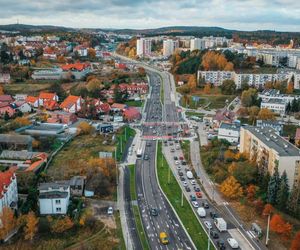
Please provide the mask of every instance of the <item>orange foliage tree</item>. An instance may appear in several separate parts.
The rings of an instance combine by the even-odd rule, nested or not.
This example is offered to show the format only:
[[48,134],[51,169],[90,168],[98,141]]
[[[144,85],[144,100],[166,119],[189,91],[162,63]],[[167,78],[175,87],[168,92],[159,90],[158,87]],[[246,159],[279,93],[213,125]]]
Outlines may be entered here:
[[0,239],[4,239],[10,232],[16,228],[17,224],[17,220],[14,216],[14,214],[13,210],[8,207],[3,207],[2,212],[0,215],[1,226],[0,231]]
[[220,190],[225,196],[231,199],[236,199],[242,197],[243,193],[243,190],[240,184],[233,176],[229,176],[221,185]]
[[25,238],[25,240],[33,240],[33,239],[36,234],[38,230],[38,225],[39,219],[38,219],[33,211],[30,211],[26,217],[26,224],[24,228]]
[[197,80],[195,75],[191,75],[189,78],[188,82],[188,86],[190,90],[190,92],[192,92],[196,90],[197,84]]
[[113,158],[91,158],[88,162],[88,167],[92,169],[96,169],[100,170],[100,171],[103,175],[108,177],[113,173],[114,173],[113,169],[115,169],[115,162]]
[[247,195],[247,199],[251,201],[253,201],[255,197],[257,190],[258,192],[258,187],[252,184],[251,184],[247,187],[246,191]]
[[285,239],[289,237],[292,229],[292,225],[285,221],[284,220],[279,214],[274,214],[271,219],[270,224],[270,230],[277,233],[283,237]]
[[264,207],[263,213],[262,214],[263,216],[267,216],[271,214],[274,210],[273,206],[270,204],[266,204]]
[[207,83],[204,88],[203,91],[205,94],[210,94],[211,90],[211,84]]
[[62,233],[70,229],[74,226],[74,224],[70,218],[71,217],[67,216],[66,217],[53,220],[51,217],[51,220],[48,216],[49,219],[48,220],[50,224],[51,231],[55,233]]
[[262,108],[259,112],[257,118],[263,120],[275,120],[275,116],[274,112],[273,112],[270,110],[266,108]]
[[300,231],[298,231],[295,236],[291,244],[290,250],[299,250],[300,248]]
[[79,130],[79,134],[91,134],[94,130],[94,128],[88,123],[83,121],[83,122],[80,123],[77,127]]
[[214,51],[209,51],[205,53],[202,59],[202,66],[204,69],[205,70],[221,70],[232,71],[233,69],[233,65],[232,63],[227,61],[227,60],[223,54],[220,54]]
[[291,82],[289,82],[287,86],[286,93],[288,94],[292,94],[294,90],[294,84]]

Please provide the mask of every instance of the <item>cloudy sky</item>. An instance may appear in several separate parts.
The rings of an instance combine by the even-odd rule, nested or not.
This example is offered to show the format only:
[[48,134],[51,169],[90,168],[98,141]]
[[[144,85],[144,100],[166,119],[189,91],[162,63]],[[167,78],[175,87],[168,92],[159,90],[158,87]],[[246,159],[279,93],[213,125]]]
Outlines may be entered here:
[[0,0],[0,24],[5,24],[16,23],[19,19],[19,23],[43,25],[55,25],[79,28],[87,27],[94,28],[154,28],[166,26],[181,25],[204,26],[217,26],[231,29],[248,30],[266,29],[288,31],[300,31],[300,0],[9,0]]

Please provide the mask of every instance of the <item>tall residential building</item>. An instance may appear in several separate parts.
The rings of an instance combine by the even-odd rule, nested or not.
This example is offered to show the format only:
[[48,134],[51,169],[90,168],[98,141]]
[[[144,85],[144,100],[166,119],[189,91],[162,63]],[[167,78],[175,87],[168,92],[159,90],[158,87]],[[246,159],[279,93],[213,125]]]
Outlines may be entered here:
[[151,39],[141,38],[139,39],[137,39],[137,55],[140,56],[147,56],[151,54]]
[[197,50],[204,50],[206,48],[205,45],[205,40],[198,38],[193,38],[192,40],[191,38],[190,45],[190,51]]
[[4,207],[8,207],[14,209],[18,208],[17,207],[18,198],[17,183],[17,179],[15,173],[16,168],[11,168],[3,172],[0,172],[0,213],[2,213]]
[[300,182],[300,152],[298,148],[277,134],[273,128],[269,127],[260,128],[252,126],[242,126],[240,134],[240,152],[248,155],[251,160],[255,160],[259,167],[260,172],[264,173],[268,172],[272,175],[277,164],[280,175],[285,171],[287,175],[290,189],[295,186],[298,187]]
[[163,55],[167,57],[171,56],[179,46],[179,42],[176,40],[168,39],[163,41]]

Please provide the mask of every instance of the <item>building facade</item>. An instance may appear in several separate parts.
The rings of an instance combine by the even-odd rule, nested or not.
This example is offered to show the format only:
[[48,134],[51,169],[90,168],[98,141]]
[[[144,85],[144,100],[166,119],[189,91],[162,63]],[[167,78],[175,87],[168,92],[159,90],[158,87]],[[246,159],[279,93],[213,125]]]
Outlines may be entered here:
[[179,46],[179,42],[176,40],[168,39],[163,41],[163,55],[166,57],[168,57],[172,55]]
[[142,38],[138,39],[137,40],[137,55],[140,56],[149,56],[151,53],[151,49],[152,43],[150,39]]
[[218,130],[218,138],[219,140],[222,139],[226,140],[231,143],[236,144],[239,142],[240,132],[240,126],[236,124],[228,123],[224,123],[222,122]]

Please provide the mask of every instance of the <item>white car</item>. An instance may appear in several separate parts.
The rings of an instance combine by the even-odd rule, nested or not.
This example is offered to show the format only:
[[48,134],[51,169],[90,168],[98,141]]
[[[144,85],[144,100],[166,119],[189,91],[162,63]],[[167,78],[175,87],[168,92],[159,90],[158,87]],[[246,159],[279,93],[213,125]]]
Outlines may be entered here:
[[113,215],[113,208],[112,207],[108,207],[107,214],[109,215]]
[[193,207],[198,208],[199,207],[199,203],[196,201],[192,201],[192,203]]
[[185,181],[184,180],[183,185],[184,187],[188,186],[188,183]]
[[229,245],[230,245],[232,249],[238,249],[239,247],[238,242],[233,238],[227,238],[227,241]]
[[204,225],[208,228],[206,229],[212,229],[212,224],[208,221],[204,221]]
[[178,145],[176,145],[176,149],[179,150],[180,148],[180,146]]
[[177,170],[180,170],[181,168],[181,166],[179,165],[177,165]]
[[196,181],[195,180],[191,180],[191,184],[194,185],[196,185]]
[[176,162],[175,160],[175,165],[179,165],[180,162],[177,160]]

